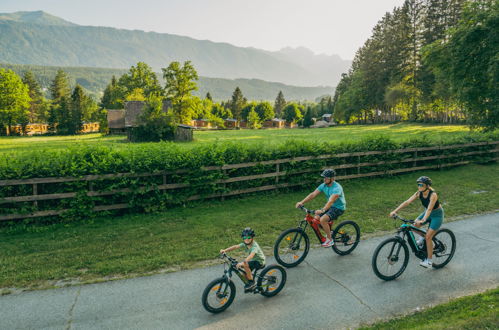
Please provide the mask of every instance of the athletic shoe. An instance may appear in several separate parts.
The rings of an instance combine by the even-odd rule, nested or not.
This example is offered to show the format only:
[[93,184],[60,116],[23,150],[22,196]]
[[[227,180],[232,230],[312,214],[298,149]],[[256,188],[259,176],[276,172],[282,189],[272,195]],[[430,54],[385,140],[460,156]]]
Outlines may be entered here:
[[245,292],[249,292],[253,290],[256,286],[256,282],[255,281],[251,281],[249,282],[244,286],[244,290]]
[[326,247],[324,248],[330,247],[334,245],[334,241],[331,239],[326,238],[326,241],[320,245],[323,247]]
[[420,262],[420,266],[427,268],[431,268],[432,266],[432,261],[431,261],[427,259],[424,259],[426,260]]

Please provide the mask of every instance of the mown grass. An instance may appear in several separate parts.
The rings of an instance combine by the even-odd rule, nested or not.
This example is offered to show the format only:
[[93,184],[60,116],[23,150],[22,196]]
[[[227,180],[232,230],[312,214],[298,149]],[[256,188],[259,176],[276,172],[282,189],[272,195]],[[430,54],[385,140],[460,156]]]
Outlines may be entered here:
[[385,322],[378,323],[372,326],[360,329],[497,329],[499,325],[499,287],[476,295],[463,297],[441,305],[407,316]]
[[[83,281],[93,281],[105,276],[125,276],[157,271],[168,268],[187,268],[200,261],[214,259],[219,249],[237,243],[240,239],[240,230],[247,226],[253,227],[257,234],[257,240],[269,256],[274,242],[280,232],[295,225],[303,216],[301,211],[294,209],[294,204],[316,187],[312,186],[303,190],[262,194],[230,199],[223,201],[208,201],[192,203],[157,214],[139,214],[116,217],[102,217],[94,220],[46,225],[17,225],[0,228],[0,287],[46,286],[48,281],[73,278]],[[486,165],[473,165],[441,171],[418,172],[394,177],[362,179],[341,182],[345,190],[348,209],[341,219],[351,219],[358,222],[363,234],[395,229],[397,224],[386,215],[416,190],[415,179],[422,174],[432,177],[446,212],[446,218],[499,210],[499,164]],[[408,217],[415,217],[422,208],[416,203],[402,213]],[[323,206],[324,200],[321,196],[309,204],[311,208]]]
[[[209,131],[195,131],[193,142],[179,144],[184,148],[189,148],[200,145],[226,141],[253,144],[279,144],[291,139],[319,142],[327,142],[338,143],[359,140],[364,137],[372,135],[386,135],[397,141],[408,140],[412,138],[425,136],[431,141],[440,141],[468,134],[469,130],[467,126],[461,125],[435,125],[403,123],[399,124],[367,125],[340,126],[316,129],[282,129]],[[21,137],[0,137],[0,153],[8,153],[27,152],[37,149],[61,150],[77,144],[107,146],[118,149],[123,148],[133,148],[147,143],[127,143],[125,136],[104,136],[100,134],[87,134],[76,136],[43,136]]]

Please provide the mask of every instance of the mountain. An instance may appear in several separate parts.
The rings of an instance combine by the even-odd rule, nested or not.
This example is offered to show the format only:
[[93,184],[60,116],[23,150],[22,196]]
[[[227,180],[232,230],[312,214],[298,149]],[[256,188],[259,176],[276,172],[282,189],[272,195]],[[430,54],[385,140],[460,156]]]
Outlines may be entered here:
[[26,23],[48,25],[71,26],[75,26],[78,25],[64,20],[60,18],[49,14],[42,11],[35,11],[31,12],[19,11],[21,12],[9,13],[0,13],[0,20]]
[[297,56],[296,51],[284,50],[277,52],[270,52],[253,48],[238,47],[225,43],[219,43],[170,34],[119,29],[106,27],[80,26],[42,12],[20,12],[11,14],[0,14],[0,62],[6,63],[90,67],[119,68],[128,68],[140,61],[146,62],[157,71],[174,61],[190,60],[201,76],[234,79],[240,78],[257,79],[301,86],[313,86],[322,85],[335,86],[341,77],[341,73],[348,70],[350,62],[334,57],[326,57],[309,53],[305,56]]
[[[276,83],[255,79],[238,79],[234,80],[219,78],[212,78],[200,76],[197,84],[199,89],[192,94],[204,98],[209,91],[215,101],[229,100],[237,86],[241,89],[245,97],[249,100],[265,100],[273,102],[277,96],[278,92],[282,91],[287,101],[305,101],[303,100],[313,101],[318,97],[325,95],[333,95],[334,91],[333,87],[302,87],[286,85],[281,83]],[[8,64],[4,64],[0,63],[0,68],[4,68],[12,70],[22,77],[26,71],[32,71],[37,80],[45,91],[48,98],[48,89],[55,76],[58,69],[62,69],[67,73],[70,80],[70,85],[73,86],[78,83],[83,87],[99,101],[105,88],[110,82],[113,75],[118,77],[129,70],[123,69],[93,68],[85,67],[66,67]],[[162,85],[164,85],[162,74],[156,73]]]

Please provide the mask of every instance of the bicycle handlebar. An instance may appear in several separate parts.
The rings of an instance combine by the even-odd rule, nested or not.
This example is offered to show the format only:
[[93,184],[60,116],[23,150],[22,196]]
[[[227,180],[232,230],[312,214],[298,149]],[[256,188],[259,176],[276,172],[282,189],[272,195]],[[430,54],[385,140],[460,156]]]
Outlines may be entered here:
[[400,215],[394,214],[396,215],[392,216],[393,219],[397,219],[402,221],[406,223],[409,223],[414,224],[414,220],[408,220],[399,216]]
[[315,214],[315,210],[311,210],[306,208],[302,205],[303,206],[299,206],[299,210],[300,209],[309,214]]
[[226,259],[230,261],[231,263],[235,264],[239,263],[235,259],[229,256],[225,253],[222,253],[218,256],[222,259],[226,258]]

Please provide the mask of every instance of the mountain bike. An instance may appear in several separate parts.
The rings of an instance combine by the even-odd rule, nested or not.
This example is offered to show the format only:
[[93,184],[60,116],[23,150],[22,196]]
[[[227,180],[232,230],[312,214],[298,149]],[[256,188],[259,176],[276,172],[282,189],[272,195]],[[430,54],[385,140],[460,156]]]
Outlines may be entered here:
[[[302,206],[300,207],[306,214],[305,218],[299,221],[297,227],[288,229],[281,233],[274,245],[274,255],[277,262],[282,265],[289,268],[297,266],[305,259],[308,254],[310,246],[310,241],[306,231],[308,224],[312,228],[318,240],[321,245],[327,238],[322,234],[320,229],[321,225],[319,220],[315,218],[315,210],[310,210]],[[332,248],[338,255],[346,255],[352,252],[358,245],[360,238],[360,227],[353,221],[343,221],[333,230],[332,226],[334,221],[332,220],[328,222],[332,232],[332,238],[334,242]]]
[[[231,276],[235,273],[245,285],[249,282],[245,275],[245,270],[237,267],[238,261],[223,252],[219,257],[224,260],[224,275],[210,282],[205,289],[202,296],[202,303],[205,309],[212,313],[218,313],[223,311],[231,305],[236,295],[236,288]],[[245,293],[251,292],[255,294],[259,293],[266,297],[272,297],[278,294],[283,288],[286,282],[287,275],[285,269],[278,265],[270,265],[265,267],[260,271],[257,269],[253,270],[253,278],[256,282],[256,286],[253,290],[245,291]]]
[[[427,257],[426,238],[422,245],[418,245],[414,233],[415,231],[425,238],[426,231],[413,225],[415,221],[405,219],[395,214],[393,218],[405,222],[397,229],[397,235],[381,242],[375,250],[372,259],[372,267],[375,274],[381,279],[387,281],[392,280],[398,277],[405,271],[409,258],[409,253],[408,244],[417,258],[423,260]],[[437,231],[432,240],[434,245],[432,267],[436,269],[444,267],[452,258],[455,252],[456,246],[456,239],[454,233],[445,227]]]

